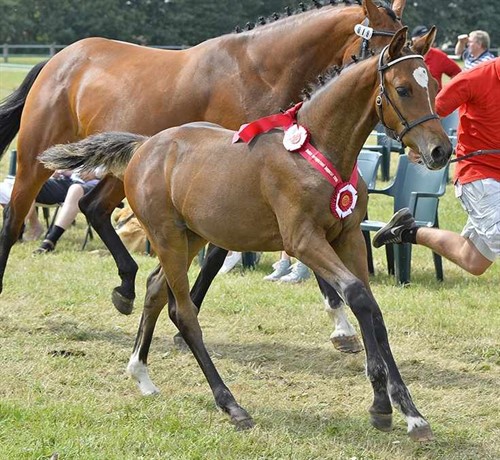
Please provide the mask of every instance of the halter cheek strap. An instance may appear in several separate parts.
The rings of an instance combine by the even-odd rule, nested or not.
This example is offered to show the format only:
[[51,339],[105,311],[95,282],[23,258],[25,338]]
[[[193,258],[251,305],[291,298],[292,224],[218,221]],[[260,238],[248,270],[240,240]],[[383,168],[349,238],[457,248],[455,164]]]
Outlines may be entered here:
[[[376,99],[376,106],[378,115],[382,124],[386,129],[390,137],[401,142],[405,134],[413,128],[429,120],[435,119],[439,119],[439,117],[436,113],[432,112],[416,120],[409,122],[405,119],[401,112],[390,98],[386,90],[384,83],[384,72],[391,67],[405,60],[412,59],[424,59],[422,55],[414,54],[400,57],[394,60],[384,64],[383,62],[385,53],[389,46],[388,44],[383,50],[379,56],[378,69],[380,80],[379,88],[380,92]],[[403,130],[398,133],[387,126],[384,120],[382,104],[384,98],[387,100],[388,104],[393,108],[403,126]]]

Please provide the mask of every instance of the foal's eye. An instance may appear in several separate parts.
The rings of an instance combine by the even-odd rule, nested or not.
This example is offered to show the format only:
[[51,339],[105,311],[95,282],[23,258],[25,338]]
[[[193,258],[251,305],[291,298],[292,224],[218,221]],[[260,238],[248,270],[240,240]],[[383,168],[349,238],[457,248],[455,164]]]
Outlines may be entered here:
[[396,90],[399,96],[402,97],[409,97],[410,95],[409,90],[405,87],[397,87]]

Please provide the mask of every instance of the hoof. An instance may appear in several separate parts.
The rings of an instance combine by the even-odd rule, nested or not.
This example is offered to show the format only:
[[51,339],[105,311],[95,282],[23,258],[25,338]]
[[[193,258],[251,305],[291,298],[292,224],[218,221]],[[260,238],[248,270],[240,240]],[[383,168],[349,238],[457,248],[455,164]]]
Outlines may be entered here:
[[334,347],[338,350],[343,353],[358,353],[363,351],[363,347],[360,341],[356,335],[350,336],[346,336],[344,335],[342,336],[331,337],[331,341]]
[[235,426],[236,430],[239,431],[247,430],[252,428],[256,425],[255,424],[251,416],[243,410],[244,414],[242,414],[239,416],[233,417],[232,416],[231,421]]
[[434,436],[429,424],[425,424],[427,425],[417,426],[407,433],[409,434],[411,440],[418,442],[428,442],[434,440]]
[[388,432],[392,430],[392,414],[370,413],[370,420],[373,427],[379,430],[384,432]]
[[129,315],[133,312],[133,307],[134,299],[127,298],[118,291],[118,288],[114,288],[112,292],[112,302],[116,309],[121,313],[125,315]]
[[184,352],[189,351],[189,347],[185,341],[180,333],[177,333],[173,338],[174,345],[179,351],[183,351]]

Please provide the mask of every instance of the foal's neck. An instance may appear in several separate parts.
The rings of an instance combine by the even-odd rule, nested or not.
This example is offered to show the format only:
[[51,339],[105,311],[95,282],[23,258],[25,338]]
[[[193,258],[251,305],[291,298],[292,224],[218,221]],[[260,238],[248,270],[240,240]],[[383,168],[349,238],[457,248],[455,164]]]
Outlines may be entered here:
[[335,166],[344,180],[349,178],[359,153],[370,133],[375,127],[378,120],[374,102],[378,89],[377,58],[371,58],[366,61],[354,64],[352,68],[345,69],[343,73],[314,94],[312,99],[303,105],[298,114],[298,122],[308,128],[311,135],[311,141]]

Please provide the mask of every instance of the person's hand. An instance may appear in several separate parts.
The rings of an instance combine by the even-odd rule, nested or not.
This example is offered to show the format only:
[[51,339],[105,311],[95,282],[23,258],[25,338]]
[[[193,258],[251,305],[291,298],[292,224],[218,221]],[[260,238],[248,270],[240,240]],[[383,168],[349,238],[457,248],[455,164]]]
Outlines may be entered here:
[[412,163],[421,164],[423,163],[423,161],[420,153],[414,150],[410,149],[409,149],[408,153],[408,157],[409,159]]
[[464,44],[466,44],[468,40],[468,34],[462,34],[457,37],[457,39],[458,41]]

